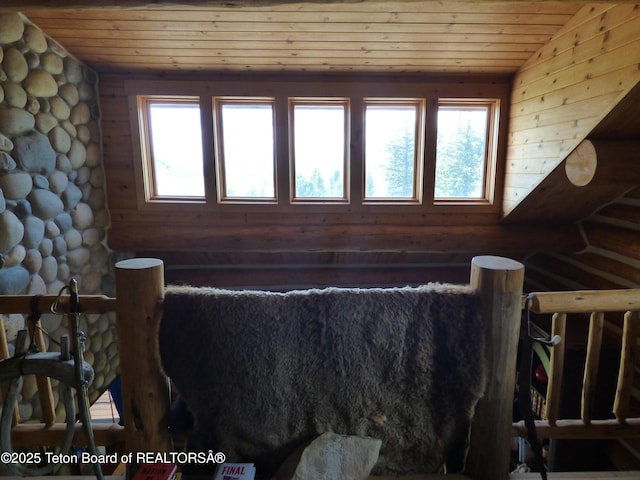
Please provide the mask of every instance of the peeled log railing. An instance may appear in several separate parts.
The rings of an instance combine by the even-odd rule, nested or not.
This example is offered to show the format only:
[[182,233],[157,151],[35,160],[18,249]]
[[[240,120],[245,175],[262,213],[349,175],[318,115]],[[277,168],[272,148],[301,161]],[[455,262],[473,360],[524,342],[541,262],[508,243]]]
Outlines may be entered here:
[[[611,290],[532,293],[527,298],[528,307],[531,312],[539,314],[553,314],[550,336],[559,335],[566,339],[567,314],[589,314],[589,324],[581,400],[580,418],[559,419],[566,342],[562,341],[551,349],[549,380],[547,387],[546,406],[543,419],[535,422],[538,436],[542,438],[575,439],[603,439],[640,437],[640,418],[629,418],[629,406],[631,398],[635,365],[638,352],[638,336],[640,332],[640,289]],[[624,320],[621,347],[621,354],[616,391],[611,410],[615,418],[599,420],[592,419],[592,415],[604,328],[604,313],[624,312]],[[527,437],[526,428],[523,421],[513,424],[513,432],[515,436]]]

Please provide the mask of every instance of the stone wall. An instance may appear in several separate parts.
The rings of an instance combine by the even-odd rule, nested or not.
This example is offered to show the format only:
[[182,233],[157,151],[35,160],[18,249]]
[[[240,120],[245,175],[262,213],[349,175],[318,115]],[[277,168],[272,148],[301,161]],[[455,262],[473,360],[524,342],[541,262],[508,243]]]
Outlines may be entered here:
[[[109,215],[106,205],[97,83],[97,74],[79,62],[19,13],[0,13],[0,294],[56,294],[74,277],[78,282],[81,294],[113,294],[113,282],[109,264],[110,253],[106,245],[106,230],[109,225]],[[117,353],[113,315],[83,315],[80,326],[88,336],[84,358],[93,364],[96,375],[90,394],[93,400],[114,380],[117,366]],[[25,378],[20,403],[21,418],[25,420],[40,415],[34,378]],[[51,351],[56,349],[55,339],[69,331],[67,320],[57,314],[42,315],[42,326],[49,336],[45,339]],[[23,315],[3,315],[8,341],[13,341],[25,322]],[[64,418],[58,405],[58,417]]]

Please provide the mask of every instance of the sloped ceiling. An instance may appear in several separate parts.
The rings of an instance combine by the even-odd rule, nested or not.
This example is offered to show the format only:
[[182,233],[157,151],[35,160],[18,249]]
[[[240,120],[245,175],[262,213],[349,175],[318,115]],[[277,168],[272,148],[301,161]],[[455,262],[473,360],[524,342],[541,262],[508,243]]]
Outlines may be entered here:
[[99,72],[190,72],[227,71],[394,72],[500,74],[512,75],[584,5],[571,2],[439,2],[423,0],[295,3],[283,2],[168,2],[19,1],[4,0],[1,7],[18,9],[79,59]]

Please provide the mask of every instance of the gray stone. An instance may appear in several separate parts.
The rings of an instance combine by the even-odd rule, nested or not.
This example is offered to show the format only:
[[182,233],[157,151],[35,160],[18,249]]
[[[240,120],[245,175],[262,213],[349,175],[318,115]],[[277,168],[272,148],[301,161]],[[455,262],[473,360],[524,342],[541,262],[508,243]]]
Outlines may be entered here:
[[79,95],[81,101],[90,101],[94,99],[96,97],[93,86],[86,83],[82,83],[78,85]]
[[52,97],[56,95],[58,91],[58,86],[56,81],[51,74],[43,70],[38,69],[30,71],[24,81],[24,86],[29,94],[39,97]]
[[93,225],[93,212],[90,206],[85,203],[78,203],[75,208],[71,212],[71,220],[73,220],[73,226],[78,229],[82,230]]
[[64,154],[58,154],[56,160],[56,168],[61,171],[67,174],[71,173],[73,169],[70,161],[68,157]]
[[24,246],[20,244],[16,244],[4,257],[4,267],[10,267],[20,265],[26,257],[26,250]]
[[294,454],[291,458],[286,461],[276,475],[275,480],[333,480],[337,479],[360,480],[366,480],[377,461],[382,441],[375,438],[340,435],[329,432],[321,435],[310,443],[301,453]]
[[[7,81],[7,77],[6,73],[1,65],[0,66],[0,82],[2,82]],[[2,91],[2,97],[4,100],[4,91]]]
[[32,25],[26,25],[24,29],[24,35],[23,37],[29,49],[37,53],[44,53],[47,49],[47,41],[45,36],[41,30],[36,27]]
[[75,126],[68,120],[64,120],[60,122],[60,124],[65,131],[72,137],[77,137],[77,130]]
[[28,173],[19,171],[13,171],[0,176],[0,188],[4,191],[5,198],[15,200],[24,199],[32,189],[32,181],[31,177]]
[[2,64],[4,70],[9,81],[18,83],[23,81],[28,75],[29,70],[27,61],[21,52],[17,49],[13,47],[5,50],[4,57]]
[[[51,239],[49,238],[44,238],[41,243],[39,247],[39,252],[41,253],[42,257],[50,256],[52,254],[53,250],[53,243]],[[48,226],[48,221],[47,224]]]
[[27,95],[26,91],[22,88],[20,84],[12,82],[6,82],[2,85],[5,93],[5,99],[7,104],[12,107],[20,108],[20,109],[24,108],[27,103]]
[[68,249],[65,239],[61,236],[52,239],[53,248],[52,252],[53,256],[58,257],[65,255]]
[[78,185],[82,185],[88,182],[90,178],[91,174],[91,170],[88,168],[89,167],[85,165],[83,166],[77,170],[77,175],[76,182]]
[[82,198],[82,193],[80,189],[73,183],[68,183],[68,185],[64,192],[60,195],[65,206],[65,210],[71,210],[75,208],[78,204]]
[[63,58],[66,58],[68,55],[68,53],[63,46],[58,43],[58,42],[51,38],[48,38],[48,42],[49,48],[50,50],[58,55]]
[[29,271],[20,266],[6,268],[0,269],[0,295],[17,295],[25,293],[29,283],[30,277]]
[[35,127],[35,117],[27,111],[17,108],[0,105],[0,132],[9,137],[14,137],[30,131]]
[[63,71],[63,59],[54,53],[52,52],[45,52],[41,57],[41,65],[43,69],[52,74],[57,75],[61,74]]
[[9,44],[17,41],[22,38],[24,30],[24,24],[22,19],[17,12],[0,13],[0,44]]
[[35,115],[35,126],[40,133],[46,134],[52,129],[58,125],[58,121],[51,113],[42,111]]
[[42,98],[40,101],[41,109],[40,111],[44,113],[49,113],[50,111],[50,106],[49,99]]
[[46,285],[43,278],[36,274],[31,275],[31,280],[29,284],[27,294],[30,295],[45,295],[47,291]]
[[77,61],[71,57],[66,57],[63,62],[64,64],[64,74],[67,79],[70,83],[76,84],[80,83],[83,79],[83,74],[81,65]]
[[70,269],[69,265],[66,263],[59,263],[58,266],[57,278],[60,280],[67,282],[71,276]]
[[39,55],[35,52],[31,51],[24,53],[24,56],[30,70],[37,68],[40,64],[40,59]]
[[11,314],[7,315],[2,315],[5,330],[5,334],[8,342],[15,342],[19,331],[25,329],[25,317],[21,314]]
[[92,139],[91,131],[87,125],[80,125],[78,126],[77,127],[77,138],[82,142],[87,145]]
[[66,103],[70,106],[75,106],[79,101],[79,93],[77,87],[71,83],[67,83],[59,88],[59,96],[64,99]]
[[57,96],[49,99],[50,107],[50,112],[56,119],[61,120],[65,120],[69,118],[71,111],[69,107],[65,101],[61,97]]
[[91,168],[98,167],[101,165],[101,161],[102,155],[100,146],[96,143],[91,143],[87,144],[86,151],[86,165]]
[[82,243],[87,246],[92,247],[96,245],[100,242],[105,238],[104,230],[97,228],[86,228],[82,233]]
[[13,142],[9,138],[4,135],[0,134],[0,151],[10,152],[12,151],[14,147]]
[[55,194],[47,190],[35,189],[29,194],[28,198],[31,203],[35,215],[44,220],[56,217],[64,211],[64,206],[62,200]]
[[34,216],[30,216],[23,221],[24,229],[24,233],[22,243],[27,249],[33,249],[37,248],[44,237],[44,229],[45,231],[44,222],[39,218]]
[[32,215],[32,211],[31,204],[26,200],[22,199],[17,201],[13,211],[16,216],[22,220],[24,220]]
[[51,256],[46,256],[42,258],[42,265],[39,273],[43,280],[48,284],[56,280],[57,276],[58,266],[57,262],[55,258]]
[[40,110],[40,104],[39,100],[35,97],[31,96],[28,96],[27,99],[26,108],[28,112],[34,114],[32,115],[36,115]]
[[79,231],[73,228],[64,233],[64,237],[68,250],[74,250],[82,245],[82,235]]
[[10,171],[15,169],[17,165],[15,161],[8,152],[4,151],[0,152],[0,170],[5,171]]
[[106,198],[105,193],[103,188],[94,188],[91,192],[87,201],[87,203],[91,206],[92,210],[96,211],[101,209],[105,206]]
[[71,138],[67,132],[60,126],[56,126],[48,133],[48,137],[50,141],[52,146],[57,152],[62,153],[66,153],[70,150],[71,146]]
[[76,170],[80,168],[85,163],[86,159],[86,148],[81,142],[77,140],[73,140],[70,151],[67,154],[71,163],[72,167]]
[[104,184],[104,173],[103,169],[99,168],[94,168],[91,170],[90,183],[93,187],[102,187]]
[[23,170],[33,173],[40,173],[48,175],[55,169],[56,163],[56,153],[51,146],[49,139],[41,133],[35,131],[31,133],[14,139],[15,147],[13,151],[14,158]]
[[[0,190],[0,213],[4,212],[6,209],[6,201],[3,193],[1,189]],[[1,264],[0,267],[1,268],[2,268]]]
[[66,255],[67,261],[72,268],[80,269],[83,266],[89,263],[90,257],[90,250],[85,247],[81,247],[73,250],[68,251]]
[[43,176],[43,175],[37,174],[33,176],[33,183],[35,188],[48,189],[49,189],[49,182],[46,177]]
[[63,234],[65,232],[68,230],[72,227],[72,222],[71,217],[67,212],[63,212],[54,219],[55,223]]
[[63,171],[57,170],[50,175],[49,179],[49,183],[51,191],[56,194],[61,195],[67,187],[69,183],[67,175]]

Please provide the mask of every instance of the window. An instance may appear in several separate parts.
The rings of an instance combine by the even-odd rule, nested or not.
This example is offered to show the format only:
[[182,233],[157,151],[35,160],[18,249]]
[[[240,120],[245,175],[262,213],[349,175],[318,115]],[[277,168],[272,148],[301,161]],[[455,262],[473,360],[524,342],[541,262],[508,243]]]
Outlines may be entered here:
[[421,200],[418,182],[421,178],[422,139],[424,102],[420,100],[383,100],[365,99],[365,179],[365,200],[401,200],[417,202]]
[[483,100],[477,101],[441,100],[438,106],[437,125],[436,161],[434,192],[434,200],[457,200],[461,201],[476,200],[490,200],[492,193],[489,182],[495,161],[494,148],[494,121],[497,104]]
[[146,153],[143,165],[145,172],[145,195],[147,200],[170,199],[201,199],[205,197],[200,109],[197,97],[139,97],[139,110],[143,129],[142,142]]
[[150,208],[154,204],[202,204],[204,210],[235,213],[245,211],[286,212],[360,212],[364,213],[408,211],[424,213],[455,207],[461,212],[499,212],[499,198],[495,199],[497,179],[500,184],[503,168],[497,157],[504,157],[504,143],[498,143],[499,125],[504,130],[500,105],[509,100],[509,83],[420,82],[414,76],[405,81],[369,77],[357,82],[353,77],[340,79],[307,77],[284,80],[265,75],[265,81],[203,81],[152,83],[153,94],[139,94],[149,83],[130,81],[128,91],[140,125],[140,161],[136,171],[138,185],[144,186],[144,196],[138,195],[139,208]]
[[293,185],[292,192],[292,200],[347,201],[346,187],[347,155],[345,138],[348,134],[346,117],[348,101],[343,99],[338,100],[290,99],[290,114],[292,119],[290,131],[292,142],[291,157]]
[[255,201],[276,201],[276,195],[274,137],[274,100],[269,98],[261,99],[232,98],[216,97],[213,102],[216,121],[214,126],[217,149],[218,183],[218,198],[222,201],[240,200]]

